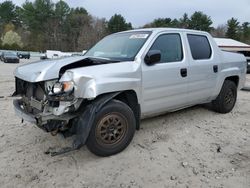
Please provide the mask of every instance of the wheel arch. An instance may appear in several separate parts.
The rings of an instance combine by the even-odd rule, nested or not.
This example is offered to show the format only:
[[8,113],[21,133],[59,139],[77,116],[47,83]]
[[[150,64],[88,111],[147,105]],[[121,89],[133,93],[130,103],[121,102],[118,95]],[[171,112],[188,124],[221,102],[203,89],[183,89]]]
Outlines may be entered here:
[[132,110],[134,114],[136,121],[136,129],[138,130],[140,129],[140,125],[141,111],[140,104],[139,104],[137,95],[135,91],[133,90],[129,90],[121,92],[119,94],[114,97],[114,99],[121,101],[128,105]]
[[239,76],[237,75],[235,75],[233,76],[226,77],[224,81],[228,80],[234,82],[238,89],[239,81]]
[[101,109],[104,105],[113,99],[119,100],[120,101],[126,104],[130,107],[134,114],[136,121],[136,129],[139,130],[140,128],[141,109],[136,92],[133,90],[126,90],[124,91],[120,91],[109,93],[102,94],[97,97],[92,101],[98,103],[97,111]]

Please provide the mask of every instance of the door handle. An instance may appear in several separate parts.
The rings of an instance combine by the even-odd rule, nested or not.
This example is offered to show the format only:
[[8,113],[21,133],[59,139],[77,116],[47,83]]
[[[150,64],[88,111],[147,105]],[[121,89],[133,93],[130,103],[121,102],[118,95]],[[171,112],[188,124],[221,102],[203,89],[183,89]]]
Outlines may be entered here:
[[180,71],[181,76],[183,77],[187,77],[187,68],[182,68]]
[[214,73],[217,73],[218,71],[218,65],[214,65],[213,68]]

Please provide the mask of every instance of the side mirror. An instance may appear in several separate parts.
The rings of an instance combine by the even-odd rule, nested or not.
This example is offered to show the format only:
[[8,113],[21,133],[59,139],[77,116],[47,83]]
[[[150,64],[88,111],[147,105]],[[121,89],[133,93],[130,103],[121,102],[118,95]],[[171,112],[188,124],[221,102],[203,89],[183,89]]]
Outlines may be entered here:
[[148,65],[152,65],[156,63],[160,62],[161,58],[161,51],[159,50],[150,50],[147,54],[144,60],[146,61],[144,62]]

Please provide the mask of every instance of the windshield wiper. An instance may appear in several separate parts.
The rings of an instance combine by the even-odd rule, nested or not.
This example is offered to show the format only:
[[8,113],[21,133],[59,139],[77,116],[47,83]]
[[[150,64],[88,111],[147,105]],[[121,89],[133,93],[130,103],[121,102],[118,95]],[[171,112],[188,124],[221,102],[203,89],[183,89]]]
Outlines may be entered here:
[[90,60],[94,63],[101,64],[112,63],[116,63],[121,62],[121,61],[109,59],[109,58],[95,57],[91,56],[86,58]]

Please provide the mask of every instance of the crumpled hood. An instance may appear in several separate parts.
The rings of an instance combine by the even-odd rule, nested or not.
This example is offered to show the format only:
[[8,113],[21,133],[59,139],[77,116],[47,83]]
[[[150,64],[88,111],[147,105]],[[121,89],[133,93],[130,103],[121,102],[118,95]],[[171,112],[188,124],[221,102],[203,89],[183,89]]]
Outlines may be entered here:
[[19,78],[26,81],[31,82],[39,82],[47,80],[51,80],[54,79],[59,78],[59,72],[62,67],[69,64],[85,59],[87,57],[80,56],[76,56],[74,57],[70,57],[59,59],[45,60],[32,63],[23,65],[16,68],[15,72],[14,70],[14,75]]

